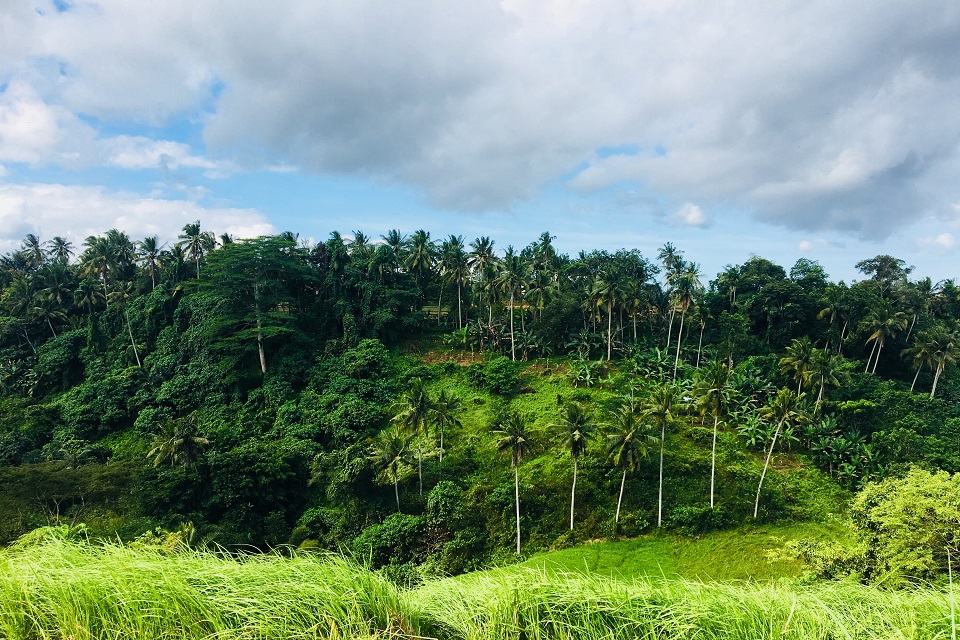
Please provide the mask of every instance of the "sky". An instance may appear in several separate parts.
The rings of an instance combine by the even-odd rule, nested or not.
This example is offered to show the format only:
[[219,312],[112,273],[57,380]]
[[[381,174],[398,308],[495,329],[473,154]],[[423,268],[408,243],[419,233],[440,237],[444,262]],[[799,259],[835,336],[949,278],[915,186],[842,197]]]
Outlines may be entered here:
[[68,237],[80,250],[85,237],[116,227],[136,239],[156,234],[169,245],[187,222],[240,238],[291,230],[308,242],[359,230],[375,238],[395,227],[408,234],[423,227],[435,238],[491,236],[499,249],[525,246],[548,230],[561,252],[635,247],[654,260],[660,246],[671,241],[709,277],[756,254],[788,268],[800,257],[819,261],[834,280],[862,279],[855,262],[881,254],[892,254],[934,281],[960,277],[960,4],[956,0],[806,1],[563,0],[259,1],[0,0],[0,254],[16,249],[26,234]]

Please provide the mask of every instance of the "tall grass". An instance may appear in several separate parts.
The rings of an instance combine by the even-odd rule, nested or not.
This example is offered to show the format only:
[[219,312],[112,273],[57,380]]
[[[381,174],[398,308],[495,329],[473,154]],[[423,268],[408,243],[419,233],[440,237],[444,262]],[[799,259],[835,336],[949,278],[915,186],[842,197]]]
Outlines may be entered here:
[[884,591],[850,583],[825,583],[807,588],[793,584],[634,579],[624,580],[523,568],[500,570],[430,582],[414,591],[402,591],[378,576],[338,557],[233,557],[197,552],[167,554],[121,547],[50,541],[36,546],[0,551],[0,637],[11,640],[157,638],[405,638],[423,636],[464,640],[507,640],[628,638],[753,640],[770,638],[877,639],[950,638],[950,596],[939,590]]

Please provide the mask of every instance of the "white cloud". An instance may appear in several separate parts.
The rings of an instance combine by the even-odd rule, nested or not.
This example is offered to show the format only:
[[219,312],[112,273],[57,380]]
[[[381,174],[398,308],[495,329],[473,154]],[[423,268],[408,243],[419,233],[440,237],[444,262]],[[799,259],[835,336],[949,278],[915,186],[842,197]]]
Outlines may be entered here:
[[13,185],[0,183],[0,253],[17,248],[26,233],[34,233],[44,239],[59,235],[67,238],[78,247],[87,236],[104,233],[108,228],[117,228],[128,233],[134,240],[157,234],[163,241],[172,242],[183,225],[200,219],[203,228],[220,233],[226,232],[238,238],[248,238],[276,232],[264,216],[255,210],[209,207],[187,200],[170,200],[147,197],[134,193],[109,191],[102,187],[52,184]]
[[46,104],[29,84],[17,81],[10,84],[0,95],[0,161],[11,163],[42,164],[53,163],[74,165],[79,157],[91,151],[96,132],[66,108]]
[[685,203],[678,211],[674,213],[673,218],[677,223],[688,226],[697,227],[703,227],[708,226],[709,222],[708,218],[700,206],[692,203]]
[[920,248],[931,249],[941,252],[946,252],[954,248],[957,243],[956,239],[952,233],[944,232],[933,236],[920,238],[916,241]]
[[801,251],[807,252],[812,250],[814,246],[812,242],[805,240],[798,242],[798,249]]
[[207,169],[227,173],[231,168],[230,164],[223,162],[216,162],[194,155],[188,144],[165,140],[155,140],[141,136],[127,136],[123,135],[105,139],[101,143],[107,164],[124,169],[150,169],[161,168],[174,170],[182,167]]

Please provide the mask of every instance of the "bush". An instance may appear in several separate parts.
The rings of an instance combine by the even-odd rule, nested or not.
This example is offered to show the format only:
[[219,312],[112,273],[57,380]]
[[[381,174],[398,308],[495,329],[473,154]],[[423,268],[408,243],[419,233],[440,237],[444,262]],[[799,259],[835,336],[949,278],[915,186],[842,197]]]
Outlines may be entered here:
[[681,506],[672,510],[666,519],[666,526],[689,535],[700,534],[730,526],[732,522],[731,516],[720,506],[713,508],[705,507]]
[[501,396],[512,396],[520,389],[520,380],[515,363],[505,356],[501,356],[482,364],[476,364],[469,367],[468,374],[471,383],[480,388]]

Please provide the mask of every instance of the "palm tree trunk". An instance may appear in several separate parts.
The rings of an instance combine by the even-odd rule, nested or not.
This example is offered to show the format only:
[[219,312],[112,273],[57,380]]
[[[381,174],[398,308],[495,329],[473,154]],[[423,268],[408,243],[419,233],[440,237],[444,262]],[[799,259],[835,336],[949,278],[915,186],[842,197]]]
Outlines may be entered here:
[[680,328],[678,334],[676,354],[674,371],[673,372],[673,378],[675,381],[678,367],[679,357],[682,340],[682,336],[684,321],[685,312],[682,312],[681,317],[681,323]]
[[35,356],[37,352],[34,343],[30,340],[28,332],[26,328],[22,328],[21,331],[23,336],[26,340],[31,349],[32,352]]
[[607,343],[607,359],[608,363],[611,359],[612,341],[612,304],[613,300],[611,296],[608,300],[608,320]]
[[422,460],[421,439],[418,433],[417,440],[417,449],[418,471],[418,475],[419,495],[422,496]]
[[444,453],[443,444],[443,426],[441,422],[440,427],[440,442],[439,457],[439,461],[442,465],[443,451]]
[[864,373],[869,372],[870,366],[872,360],[877,347],[878,342],[879,341],[875,340],[867,361],[866,366]]
[[657,524],[658,528],[662,526],[663,487],[663,478],[665,439],[665,432],[666,422],[664,421],[661,426],[661,445],[659,471],[658,496],[658,515]]
[[905,339],[905,341],[909,342],[909,338],[912,332],[912,330],[917,319],[917,314],[914,314],[909,328],[908,333]]
[[938,365],[936,370],[932,388],[931,390],[930,399],[934,398],[935,393],[940,375],[944,369],[944,361],[941,361]]
[[396,501],[398,512],[400,512],[400,506],[398,488],[398,478],[395,469],[393,475],[394,476],[395,494]]
[[574,471],[573,476],[573,480],[571,494],[570,519],[570,530],[572,531],[574,527],[575,494],[577,478],[577,474],[578,460],[576,456],[572,459],[574,463],[573,467]]
[[440,286],[440,291],[438,299],[437,316],[437,325],[440,326],[442,298],[443,288],[442,280]]
[[672,334],[672,325],[674,318],[674,311],[671,305],[670,314],[670,320],[668,326],[668,338],[665,350],[669,350],[671,342]]
[[126,310],[124,310],[124,315],[125,317],[129,335],[134,352],[138,368],[142,368],[137,349],[132,332],[132,329],[130,324],[128,315]]
[[754,518],[757,518],[760,495],[762,486],[769,463],[783,422],[781,421],[777,426],[771,444],[770,449],[766,457],[765,463],[758,486],[756,497],[754,513]]
[[910,391],[913,392],[921,369],[922,369],[922,364],[918,366],[915,376],[913,379]]
[[520,555],[520,520],[519,497],[519,477],[518,466],[515,466],[515,495],[516,517],[517,548],[517,554]]
[[461,287],[459,279],[457,283],[458,285],[458,329],[463,327],[463,323],[462,297]]
[[514,294],[511,290],[510,305],[510,328],[511,350],[511,356],[513,361],[516,361],[515,352],[514,329]]
[[51,322],[49,317],[46,318],[46,319],[48,326],[50,329],[53,337],[56,339],[57,335]]
[[705,326],[705,324],[701,324],[701,329],[699,338],[697,355],[696,368],[699,368],[700,361],[701,357],[702,347],[702,342]]
[[877,350],[876,356],[874,360],[873,367],[870,373],[875,373],[875,372],[884,343],[881,341]]
[[622,500],[624,492],[625,482],[627,471],[625,467],[623,473],[619,495],[618,499],[616,512],[615,517],[615,534],[617,527],[619,520],[619,516],[621,509]]
[[714,424],[712,444],[711,471],[710,503],[710,508],[714,509],[715,478],[716,456],[716,445],[718,425],[718,414],[714,413]]
[[838,349],[837,353],[839,354],[842,352],[842,348],[848,322],[845,320],[842,328],[840,338],[838,342]]

